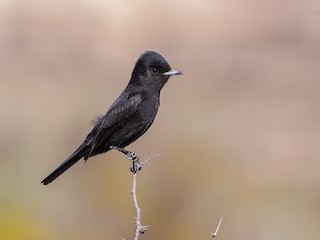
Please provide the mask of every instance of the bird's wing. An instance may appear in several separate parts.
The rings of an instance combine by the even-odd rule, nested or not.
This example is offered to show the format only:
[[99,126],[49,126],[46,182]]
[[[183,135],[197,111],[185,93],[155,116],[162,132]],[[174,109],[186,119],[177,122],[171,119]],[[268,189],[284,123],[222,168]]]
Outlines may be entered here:
[[127,120],[131,118],[132,116],[137,110],[142,100],[142,98],[140,94],[131,95],[126,99],[120,98],[116,100],[105,115],[99,121],[98,119],[99,124],[95,135],[93,139],[90,152],[88,156],[90,156],[93,151],[99,146],[104,143],[105,140],[111,135],[123,126]]

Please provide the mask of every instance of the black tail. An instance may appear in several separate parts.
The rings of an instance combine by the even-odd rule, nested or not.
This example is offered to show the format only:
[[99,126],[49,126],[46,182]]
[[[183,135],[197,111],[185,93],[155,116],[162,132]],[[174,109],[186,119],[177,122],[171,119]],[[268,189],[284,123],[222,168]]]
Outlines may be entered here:
[[40,183],[43,183],[45,185],[49,184],[62,174],[83,157],[85,156],[88,151],[88,150],[87,146],[83,146],[83,143],[74,153],[59,166],[49,175]]

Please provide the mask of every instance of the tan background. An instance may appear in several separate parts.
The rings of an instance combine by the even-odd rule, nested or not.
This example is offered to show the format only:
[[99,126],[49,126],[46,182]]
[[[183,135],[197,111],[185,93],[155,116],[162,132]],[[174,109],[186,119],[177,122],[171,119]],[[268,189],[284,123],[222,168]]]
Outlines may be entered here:
[[83,1],[1,0],[0,5],[0,205],[0,239],[80,239],[132,239],[134,214],[130,193],[131,181],[128,162],[118,152],[111,152],[92,159],[84,165],[82,161],[49,186],[40,186],[40,181],[73,151],[91,129],[90,121],[97,114],[104,113],[127,83],[136,60],[143,51],[150,49],[160,51],[173,67],[183,71],[185,75],[172,78],[163,90],[160,111],[154,124],[146,134],[128,148],[139,152],[143,159],[164,151],[163,156],[145,167],[138,177],[138,195],[143,212],[143,223],[152,226],[142,239],[209,239],[221,215],[226,215],[217,239],[275,240],[286,239],[318,239],[320,234],[320,164],[319,160],[320,116],[320,1],[261,0],[135,1]]

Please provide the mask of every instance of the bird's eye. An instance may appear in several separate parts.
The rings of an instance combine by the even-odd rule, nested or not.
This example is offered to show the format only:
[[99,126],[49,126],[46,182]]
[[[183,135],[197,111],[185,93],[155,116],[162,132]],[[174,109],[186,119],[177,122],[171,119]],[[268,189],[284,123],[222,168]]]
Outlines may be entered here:
[[159,74],[159,69],[157,68],[152,68],[152,73],[155,74]]

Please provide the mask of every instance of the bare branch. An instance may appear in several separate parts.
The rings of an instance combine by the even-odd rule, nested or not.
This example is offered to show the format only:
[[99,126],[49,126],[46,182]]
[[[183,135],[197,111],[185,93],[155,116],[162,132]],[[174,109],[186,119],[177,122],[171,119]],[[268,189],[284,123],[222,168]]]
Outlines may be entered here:
[[[135,225],[135,233],[134,240],[138,240],[140,235],[141,234],[145,233],[148,229],[148,226],[143,226],[141,223],[141,212],[142,212],[139,206],[136,193],[137,177],[137,173],[139,172],[134,172],[133,175],[133,181],[131,195],[132,193],[135,208],[136,212]],[[148,159],[141,163],[141,165],[142,165],[154,159],[162,154],[163,153],[160,153]]]
[[217,227],[214,233],[211,233],[211,234],[213,238],[214,240],[217,235],[220,227],[223,219],[223,215],[222,215],[219,222]]
[[136,194],[136,185],[137,173],[133,174],[133,182],[132,191],[131,193],[133,197],[134,205],[136,210],[136,214],[135,225],[136,226],[135,231],[135,235],[134,240],[138,240],[139,239],[139,235],[144,233],[148,230],[148,226],[145,226],[141,225],[141,210],[138,204],[138,202]]

